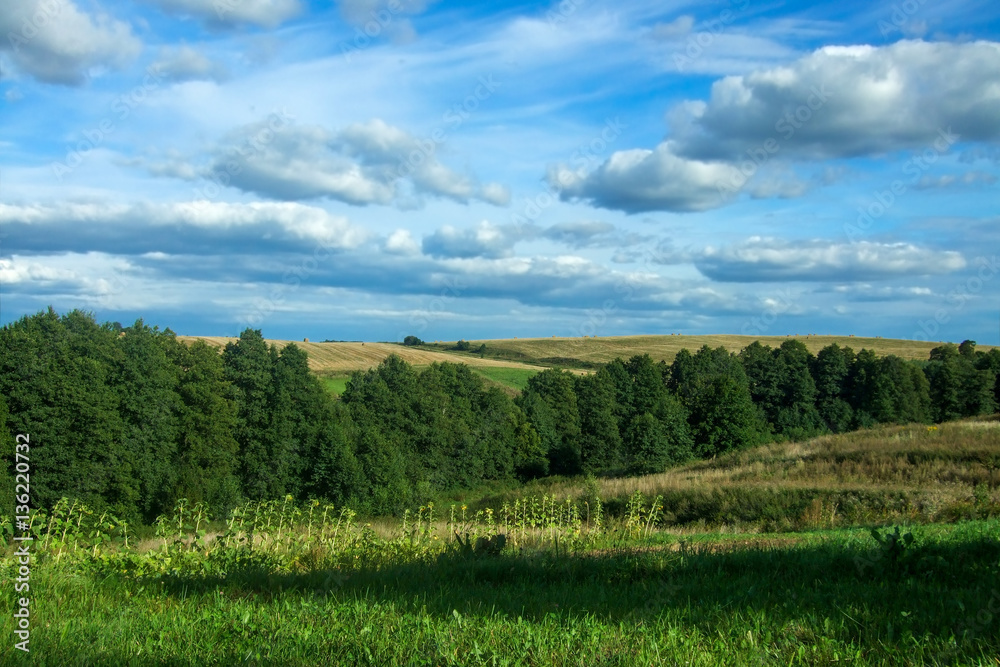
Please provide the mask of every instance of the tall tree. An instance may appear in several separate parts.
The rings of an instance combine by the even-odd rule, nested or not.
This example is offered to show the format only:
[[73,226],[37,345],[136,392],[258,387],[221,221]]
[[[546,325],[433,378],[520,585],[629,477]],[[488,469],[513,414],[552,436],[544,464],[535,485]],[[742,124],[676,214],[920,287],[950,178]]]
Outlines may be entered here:
[[147,326],[140,318],[133,326],[121,330],[115,341],[121,354],[117,356],[113,383],[120,396],[120,411],[124,424],[122,452],[129,470],[139,483],[140,507],[147,521],[151,521],[170,508],[171,497],[177,482],[177,470],[174,464],[177,449],[178,429],[177,416],[180,406],[180,399],[177,391],[178,379],[174,365],[167,356],[163,339],[171,335]]
[[231,398],[231,386],[226,377],[221,357],[216,350],[199,340],[189,346],[178,342],[174,336],[165,340],[165,354],[171,361],[177,375],[177,440],[176,453],[177,483],[173,491],[172,502],[184,497],[192,502],[206,501],[218,517],[225,517],[242,500],[237,471],[238,444],[233,435],[237,422],[235,405]]
[[237,416],[234,436],[239,446],[238,465],[243,492],[248,498],[256,500],[281,497],[284,491],[280,474],[282,463],[273,459],[279,451],[272,428],[271,408],[274,377],[274,367],[277,356],[276,351],[269,349],[259,330],[245,329],[238,340],[227,344],[222,355],[227,379],[230,383],[230,395],[236,406]]
[[580,418],[580,442],[582,465],[585,472],[592,473],[617,471],[622,469],[624,461],[623,446],[618,416],[615,381],[604,366],[596,374],[576,376],[575,381],[575,390]]
[[799,439],[813,435],[823,430],[822,419],[816,407],[817,391],[815,383],[809,369],[815,359],[802,342],[797,340],[786,340],[774,353],[776,364],[780,370],[779,392],[781,404],[774,423],[777,431],[788,438]]
[[[582,470],[582,461],[580,447],[580,419],[574,387],[573,375],[568,372],[554,369],[548,369],[529,378],[527,389],[522,394],[522,407],[529,406],[526,410],[530,419],[535,412],[543,421],[542,427],[536,426],[544,442],[547,432],[551,427],[554,437],[547,443],[551,474],[572,475],[579,474]],[[544,415],[535,402],[536,396],[547,406],[548,417]]]
[[675,385],[680,399],[689,412],[689,422],[695,443],[695,454],[701,456],[711,456],[735,449],[753,446],[762,442],[767,438],[768,429],[761,410],[753,403],[746,374],[740,361],[722,347],[714,349],[704,346],[694,355],[677,355],[671,367],[671,383]]
[[850,347],[841,348],[834,343],[820,350],[812,364],[812,372],[817,391],[817,408],[821,417],[828,429],[836,433],[844,432],[850,429],[853,419],[853,411],[849,402],[848,380],[850,368],[855,356],[853,351]]

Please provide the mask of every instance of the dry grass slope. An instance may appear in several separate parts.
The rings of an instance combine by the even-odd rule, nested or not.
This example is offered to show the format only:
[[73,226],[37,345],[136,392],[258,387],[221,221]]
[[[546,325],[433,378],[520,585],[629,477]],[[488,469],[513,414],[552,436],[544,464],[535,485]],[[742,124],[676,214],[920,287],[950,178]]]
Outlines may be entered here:
[[[593,363],[605,363],[617,357],[627,358],[637,354],[649,354],[655,361],[664,360],[669,364],[681,349],[686,348],[693,352],[704,345],[714,348],[721,346],[733,352],[738,352],[756,340],[772,347],[779,347],[785,340],[794,339],[802,341],[813,354],[831,344],[850,347],[856,351],[864,348],[871,349],[881,356],[893,354],[905,359],[926,360],[930,351],[942,343],[879,338],[867,338],[847,336],[796,335],[786,336],[690,335],[662,335],[565,338],[567,337],[484,340],[469,341],[474,348],[483,343],[493,350],[502,350],[524,356],[525,360],[536,360],[550,358],[570,358]],[[980,346],[976,349],[989,350],[992,346]]]
[[[618,357],[625,359],[637,354],[648,354],[656,361],[663,360],[670,363],[680,349],[687,348],[693,352],[704,345],[714,348],[719,346],[737,352],[756,340],[775,348],[790,338],[800,339],[813,354],[833,343],[859,350],[866,347],[881,355],[894,354],[906,359],[926,360],[931,349],[940,344],[905,340],[840,336],[779,336],[761,337],[730,335],[705,335],[693,336],[652,335],[582,338],[541,338],[482,340],[470,341],[474,349],[484,342],[492,355],[511,358],[482,358],[473,354],[415,348],[389,343],[336,342],[330,343],[294,342],[308,353],[312,370],[323,375],[344,374],[374,367],[391,354],[396,354],[414,366],[425,367],[435,362],[464,363],[475,368],[512,368],[537,370],[538,366],[574,365],[574,360],[586,364],[602,364]],[[199,339],[220,349],[236,338],[201,336],[178,336],[179,341],[190,342]],[[280,348],[293,341],[269,340]],[[977,349],[990,350],[991,346],[981,346]]]
[[[375,367],[391,354],[395,354],[414,366],[425,367],[436,362],[461,362],[473,367],[495,367],[535,369],[523,363],[478,358],[474,356],[424,350],[388,343],[364,343],[356,342],[319,343],[277,340],[269,340],[268,343],[276,345],[279,349],[292,342],[302,349],[308,354],[310,367],[314,372],[326,374],[349,373],[356,370],[365,370]],[[202,340],[212,346],[220,349],[230,342],[235,342],[237,338],[198,336],[177,336],[180,341],[190,343],[196,340]]]
[[[921,523],[1000,516],[1000,415],[988,419],[958,421],[937,425],[887,426],[845,434],[823,436],[804,442],[781,443],[733,453],[712,460],[698,461],[651,476],[599,479],[595,491],[613,514],[620,514],[631,495],[639,491],[646,499],[662,497],[665,523],[684,533],[711,527],[746,531],[803,530],[903,521]],[[581,480],[571,479],[545,485],[545,492],[560,497],[581,497]],[[484,498],[482,505],[496,505],[511,498]]]

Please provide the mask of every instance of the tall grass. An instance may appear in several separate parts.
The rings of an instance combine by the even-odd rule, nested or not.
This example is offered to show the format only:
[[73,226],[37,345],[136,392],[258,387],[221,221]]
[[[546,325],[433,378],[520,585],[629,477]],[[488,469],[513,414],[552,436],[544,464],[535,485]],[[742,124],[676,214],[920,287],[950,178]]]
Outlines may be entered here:
[[[441,530],[487,530],[491,518],[424,507],[397,524],[398,534],[381,537],[373,526],[357,522],[348,510],[280,501],[247,506],[231,520],[225,540],[183,530],[198,524],[199,507],[180,507],[162,522],[161,542],[142,553],[112,540],[92,551],[88,543],[56,560],[54,542],[40,549],[32,573],[32,663],[40,665],[306,665],[310,664],[425,665],[850,664],[862,665],[993,664],[1000,653],[997,620],[989,610],[1000,602],[1000,550],[997,520],[920,528],[907,552],[890,561],[863,529],[764,538],[743,536],[653,540],[655,503],[635,495],[627,520],[603,533],[609,544],[562,550],[560,536],[583,525],[565,500],[534,498],[510,513],[506,530],[523,530],[524,542],[496,554],[467,553],[434,539]],[[0,631],[10,636],[12,603],[7,595],[0,604]],[[17,657],[9,642],[0,647],[0,662],[12,665]],[[0,572],[5,582],[12,578],[12,559],[4,559]],[[319,559],[299,558],[318,546],[327,552]]]

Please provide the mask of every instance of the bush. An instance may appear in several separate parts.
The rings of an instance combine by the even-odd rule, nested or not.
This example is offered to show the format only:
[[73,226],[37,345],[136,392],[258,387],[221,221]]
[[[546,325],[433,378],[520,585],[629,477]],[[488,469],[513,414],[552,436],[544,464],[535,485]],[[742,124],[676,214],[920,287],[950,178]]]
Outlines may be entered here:
[[469,351],[471,348],[471,344],[467,341],[463,340],[459,340],[456,345],[456,350],[461,351]]
[[425,344],[422,340],[416,336],[408,335],[403,339],[403,345],[408,346],[415,346]]

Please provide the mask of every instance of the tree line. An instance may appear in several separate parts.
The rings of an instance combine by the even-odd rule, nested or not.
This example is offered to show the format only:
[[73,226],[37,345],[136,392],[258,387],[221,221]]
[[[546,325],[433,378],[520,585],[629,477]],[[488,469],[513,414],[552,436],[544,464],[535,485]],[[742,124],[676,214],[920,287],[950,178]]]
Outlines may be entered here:
[[0,328],[0,447],[4,458],[3,503],[12,507],[14,433],[31,435],[31,496],[35,506],[51,506],[62,495],[78,499],[95,508],[147,523],[181,499],[206,502],[221,516],[246,499],[321,498],[376,513],[397,512],[447,492],[492,482],[509,483],[550,475],[651,473],[681,462],[780,439],[796,439],[883,423],[934,422],[995,412],[1000,396],[1000,350],[976,351],[972,341],[935,348],[924,363],[831,345],[813,356],[800,341],[788,340],[775,350],[756,341],[737,354],[707,346],[693,353],[683,349],[669,365],[644,355],[612,361],[590,375],[551,369],[536,374],[516,399],[461,364],[439,363],[418,371],[394,355],[367,372],[354,372],[340,401],[333,398],[309,369],[306,352],[292,343],[280,350],[266,343],[259,330],[248,329],[220,352],[204,343],[182,344],[171,331],[145,325],[98,324],[92,315],[77,310],[61,316],[50,309]]

